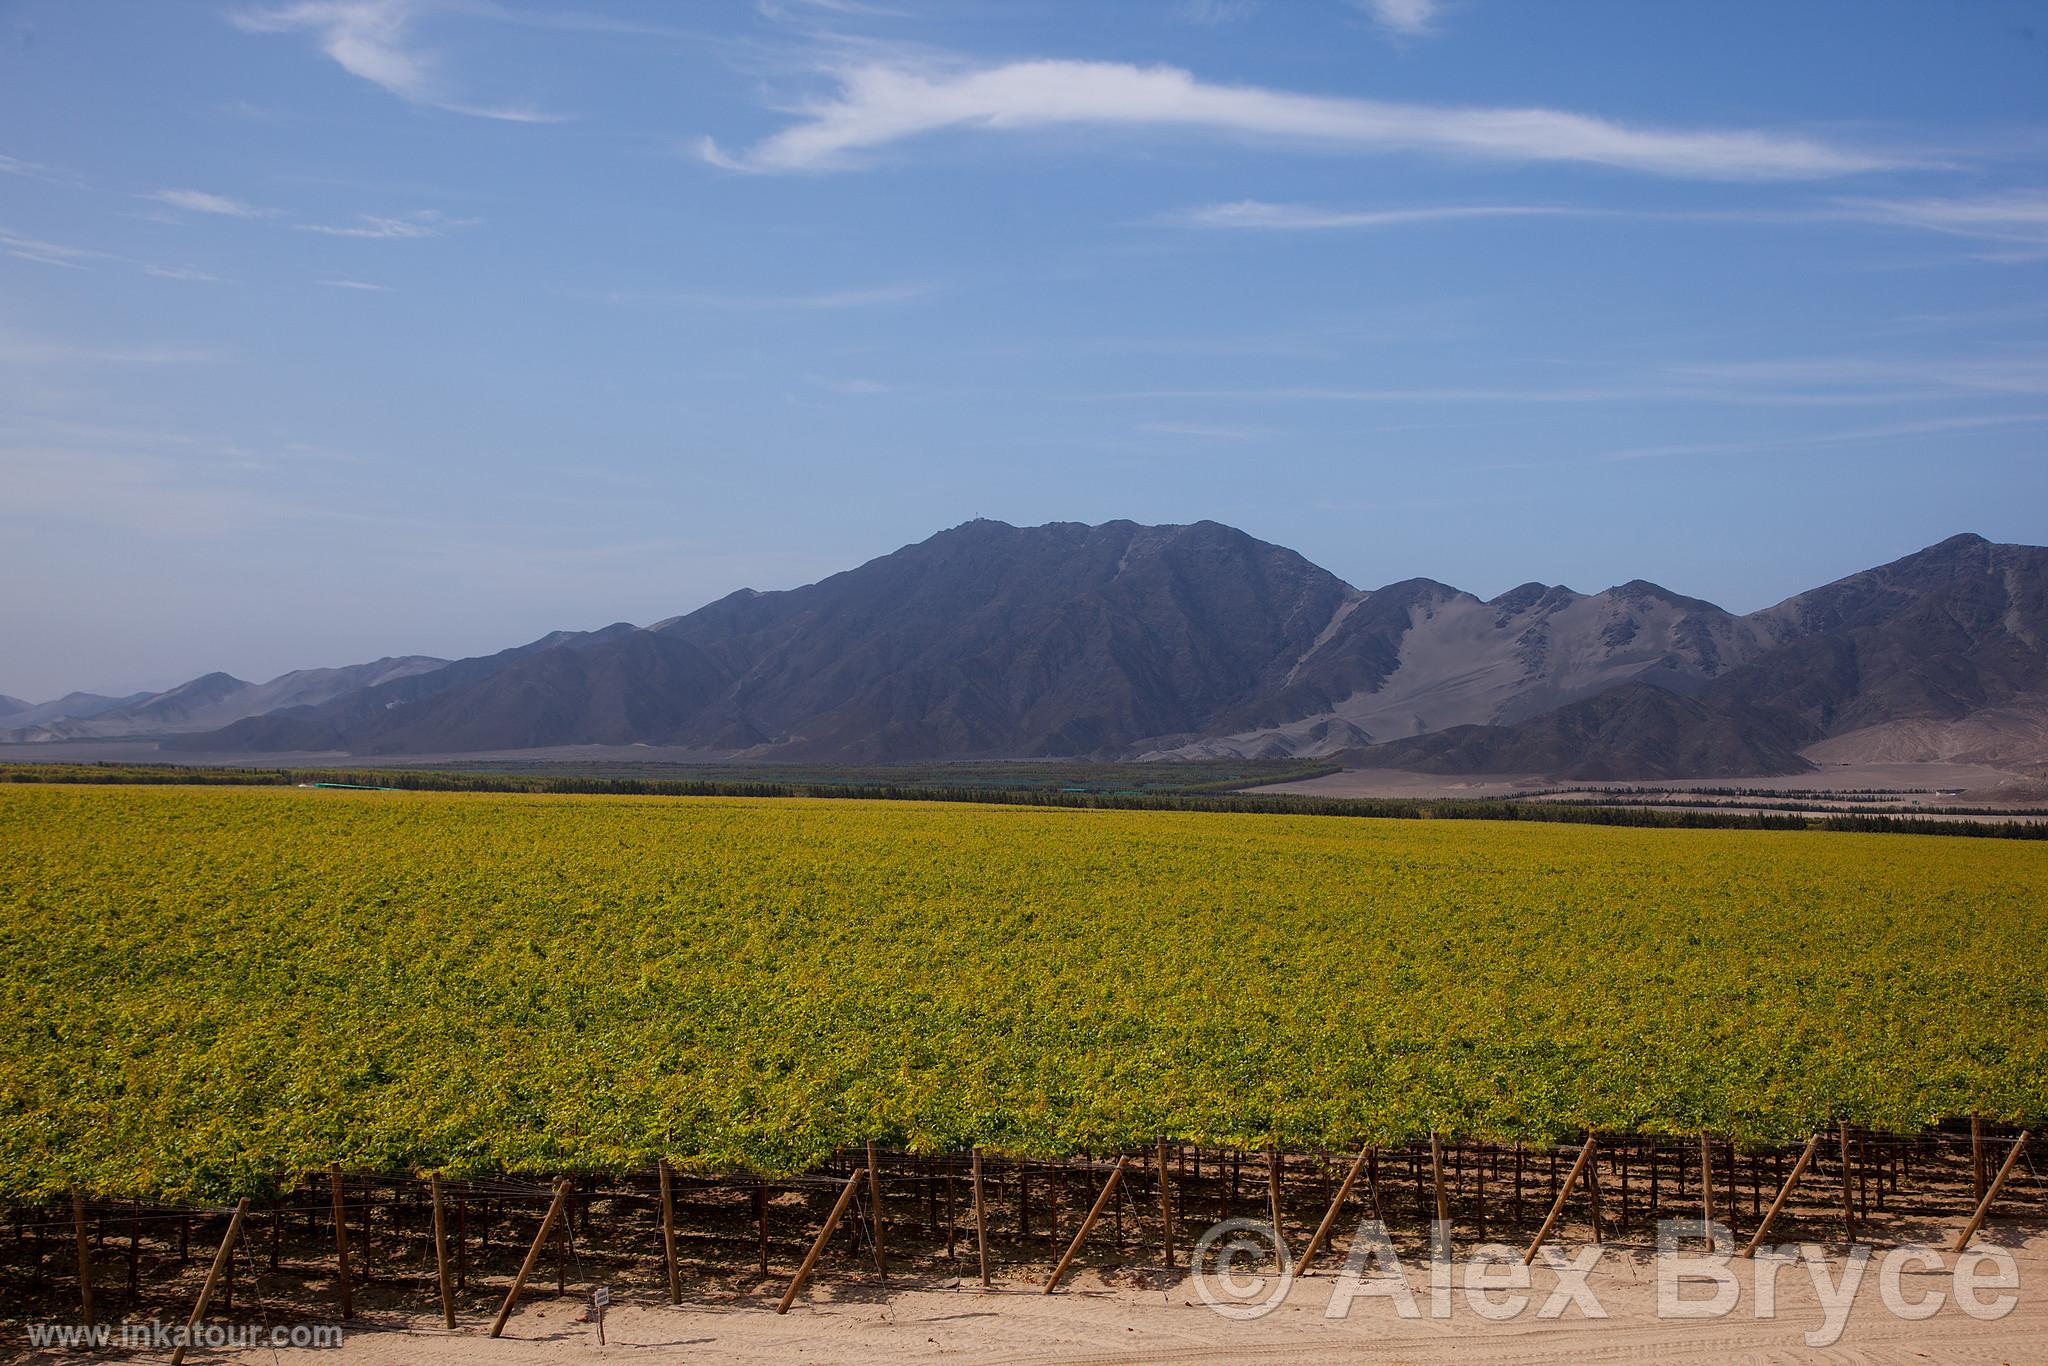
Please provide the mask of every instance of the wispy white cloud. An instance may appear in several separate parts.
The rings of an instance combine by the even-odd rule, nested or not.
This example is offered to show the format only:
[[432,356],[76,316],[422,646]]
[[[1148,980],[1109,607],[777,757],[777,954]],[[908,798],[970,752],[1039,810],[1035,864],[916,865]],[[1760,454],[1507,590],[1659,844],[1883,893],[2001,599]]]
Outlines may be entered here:
[[1320,205],[1247,200],[1198,206],[1156,220],[1173,226],[1260,231],[1370,230],[1447,220],[1542,217],[1692,224],[1711,223],[1838,228],[1848,225],[1931,232],[2001,245],[2002,249],[1976,252],[1975,260],[2022,265],[2048,258],[2048,192],[2020,191],[1980,197],[1883,200],[1840,198],[1779,208],[1647,209],[1569,205],[1453,205],[1366,209],[1333,208]]
[[824,310],[858,308],[907,302],[929,296],[937,291],[937,286],[927,283],[908,282],[902,283],[824,292],[774,297],[730,300],[737,303]]
[[1248,18],[1259,9],[1260,0],[1182,0],[1174,9],[1175,16],[1185,22],[1207,26],[1212,26],[1237,22]]
[[186,267],[161,265],[98,249],[48,241],[18,234],[0,227],[0,252],[24,260],[39,264],[79,270],[90,269],[99,262],[133,267],[155,277],[184,281],[215,282],[219,278],[209,272]]
[[1375,403],[1545,403],[1564,404],[1617,402],[1638,399],[1684,396],[1688,391],[1669,385],[1658,387],[1617,385],[1613,386],[1519,387],[1452,386],[1358,387],[1291,386],[1256,388],[1168,389],[1115,393],[1104,397],[1121,400],[1241,400],[1262,402]]
[[1997,415],[1970,415],[1818,433],[1800,434],[1722,442],[1688,443],[1619,450],[1607,453],[1601,459],[1609,461],[1677,458],[1707,455],[1760,453],[1793,448],[1857,443],[2012,426],[2034,426],[2048,424],[2048,411]]
[[1432,30],[1439,8],[1438,0],[1356,0],[1358,7],[1370,15],[1380,26],[1398,35],[1410,37],[1424,35]]
[[532,9],[496,3],[492,0],[461,0],[462,13],[521,27],[549,30],[632,37],[649,37],[701,43],[717,41],[706,31],[585,10],[551,9]]
[[229,17],[239,27],[251,33],[312,32],[322,51],[344,70],[408,102],[463,115],[519,123],[556,123],[565,117],[527,107],[477,105],[457,96],[446,80],[434,55],[414,45],[413,25],[422,7],[416,0],[301,0],[297,3],[238,12]]
[[1602,216],[1608,211],[1557,206],[1521,205],[1433,206],[1367,210],[1328,209],[1316,206],[1246,200],[1198,207],[1170,217],[1167,221],[1193,227],[1285,231],[1307,231],[1393,227],[1446,220],[1555,216]]
[[189,267],[150,265],[141,266],[145,274],[164,279],[201,283],[217,283],[221,277],[213,273]]
[[1828,357],[1672,364],[1626,374],[1601,383],[1544,387],[1514,385],[1343,387],[1292,386],[1257,388],[1161,389],[1104,395],[1113,400],[1289,402],[1352,404],[1604,404],[1666,402],[1820,408],[2048,396],[2048,352],[1973,357],[1902,358]]
[[327,287],[364,292],[393,292],[390,286],[343,277],[321,278],[314,283]]
[[360,214],[353,223],[339,224],[300,223],[292,225],[302,231],[347,238],[415,240],[441,236],[447,231],[476,225],[482,220],[475,218],[454,218],[435,210],[421,210],[398,216]]
[[1221,441],[1238,441],[1255,439],[1270,435],[1269,429],[1247,425],[1232,425],[1187,421],[1170,420],[1145,422],[1138,425],[1138,430],[1146,433]]
[[1475,108],[1399,103],[1203,82],[1182,68],[1071,60],[1038,60],[989,67],[944,69],[896,64],[867,64],[838,69],[836,95],[798,106],[799,121],[734,157],[706,138],[701,147],[706,159],[731,168],[778,173],[842,169],[859,164],[863,153],[944,130],[1003,130],[1095,126],[1190,131],[1267,139],[1302,146],[1355,151],[1419,151],[1528,162],[1579,162],[1669,176],[1721,180],[1791,180],[1841,176],[1897,164],[1893,159],[1797,135],[1745,130],[1670,130],[1638,128],[1583,114],[1543,108]]
[[1891,358],[1840,356],[1695,363],[1670,367],[1672,375],[1712,382],[1730,382],[1766,393],[1795,388],[1879,399],[1921,395],[2048,395],[2048,352],[1984,356]]
[[12,256],[40,264],[82,269],[88,261],[118,259],[103,251],[47,241],[14,233],[0,228],[0,249]]
[[877,396],[895,391],[895,386],[875,380],[857,377],[843,378],[820,376],[812,376],[813,381],[821,387],[831,392],[846,396],[857,397]]
[[907,282],[832,291],[784,294],[728,294],[663,290],[569,291],[570,296],[625,307],[709,307],[745,310],[806,310],[829,311],[891,305],[913,301],[937,293],[937,285],[921,282]]
[[196,467],[189,461],[136,452],[110,452],[87,446],[0,446],[0,476],[10,494],[0,505],[0,519],[41,531],[55,524],[106,527],[154,538],[200,541],[267,523],[300,518],[318,509],[295,507],[272,496],[225,480],[220,470]]
[[21,364],[100,363],[139,365],[214,363],[222,359],[217,353],[200,348],[103,345],[81,345],[0,331],[0,363]]
[[193,189],[163,189],[151,193],[144,197],[187,211],[211,215],[244,218],[257,218],[274,216],[276,211],[249,204],[231,197]]
[[906,10],[875,3],[870,0],[756,0],[756,9],[765,17],[778,20],[791,19],[816,14],[845,18],[908,18]]
[[2018,250],[1995,254],[1995,259],[2022,261],[2048,257],[2048,191],[2018,190],[1981,196],[1904,199],[1844,199],[1837,201],[1836,216],[1874,224],[1920,230],[2011,245]]
[[38,181],[70,188],[83,188],[86,184],[83,178],[70,171],[0,153],[0,174]]

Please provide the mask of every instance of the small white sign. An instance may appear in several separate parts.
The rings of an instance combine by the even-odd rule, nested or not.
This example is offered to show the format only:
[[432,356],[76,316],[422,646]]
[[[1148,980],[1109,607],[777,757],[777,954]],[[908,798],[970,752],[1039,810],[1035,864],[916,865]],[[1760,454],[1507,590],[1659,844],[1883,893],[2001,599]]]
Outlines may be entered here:
[[593,1307],[601,1310],[609,1306],[611,1299],[608,1287],[599,1287],[593,1291],[591,1296]]

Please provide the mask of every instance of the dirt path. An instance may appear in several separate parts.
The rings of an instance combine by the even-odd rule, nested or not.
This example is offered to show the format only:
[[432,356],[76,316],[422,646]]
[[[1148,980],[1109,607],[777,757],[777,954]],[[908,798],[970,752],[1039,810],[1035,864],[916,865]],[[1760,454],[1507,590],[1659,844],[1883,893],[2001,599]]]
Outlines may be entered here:
[[[1909,1298],[1946,1295],[1937,1313],[1917,1323],[1890,1314],[1880,1289],[1880,1259],[1870,1262],[1839,1341],[1815,1347],[1806,1338],[1826,1317],[1804,1266],[1785,1263],[1776,1274],[1777,1316],[1763,1321],[1754,1316],[1756,1263],[1734,1262],[1741,1297],[1734,1311],[1718,1319],[1659,1319],[1654,1265],[1641,1250],[1606,1252],[1585,1283],[1611,1317],[1591,1321],[1573,1307],[1548,1320],[1537,1315],[1558,1277],[1543,1267],[1534,1272],[1529,1310],[1509,1322],[1488,1321],[1455,1289],[1448,1320],[1432,1319],[1428,1279],[1414,1266],[1407,1276],[1422,1317],[1402,1318],[1387,1297],[1358,1298],[1345,1318],[1326,1316],[1337,1281],[1326,1273],[1302,1280],[1275,1312],[1251,1323],[1225,1320],[1203,1304],[1186,1281],[1156,1288],[1106,1283],[1090,1270],[1055,1297],[1026,1284],[990,1290],[939,1281],[899,1282],[884,1296],[872,1282],[822,1284],[785,1318],[773,1314],[774,1284],[720,1306],[617,1305],[607,1317],[608,1346],[600,1348],[581,1301],[536,1295],[514,1316],[503,1339],[492,1341],[480,1322],[446,1333],[435,1319],[383,1318],[354,1332],[339,1351],[250,1350],[224,1359],[385,1366],[426,1361],[557,1366],[575,1362],[898,1363],[934,1361],[1178,1364],[1188,1366],[1254,1361],[1520,1364],[1558,1361],[1623,1363],[2003,1363],[2048,1362],[2048,1236],[2036,1236],[2015,1249],[2020,1289],[1979,1291],[1984,1301],[2016,1293],[2011,1311],[1993,1322],[1967,1316],[1953,1298],[1955,1257],[1943,1255],[1941,1271],[1909,1270],[1899,1280]],[[1712,1288],[1695,1282],[1685,1297],[1699,1299]],[[1843,1259],[1834,1257],[1828,1271],[1839,1278]]]

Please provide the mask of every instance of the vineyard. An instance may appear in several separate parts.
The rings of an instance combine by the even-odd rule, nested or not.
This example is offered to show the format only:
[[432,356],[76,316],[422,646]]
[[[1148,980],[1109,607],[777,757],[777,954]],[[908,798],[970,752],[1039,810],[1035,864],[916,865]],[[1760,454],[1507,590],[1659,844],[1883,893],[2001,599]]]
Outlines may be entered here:
[[0,1196],[203,1201],[276,1192],[329,1167],[463,1179],[634,1171],[801,1173],[871,1139],[910,1153],[1051,1157],[1177,1143],[1314,1150],[1417,1140],[1545,1141],[1588,1130],[1783,1142],[1838,1121],[1895,1133],[1973,1111],[2000,1123],[2048,1114],[2048,996],[2038,968],[2048,917],[2048,852],[2032,844],[1790,832],[1696,831],[820,801],[645,799],[243,789],[19,786],[0,794]]

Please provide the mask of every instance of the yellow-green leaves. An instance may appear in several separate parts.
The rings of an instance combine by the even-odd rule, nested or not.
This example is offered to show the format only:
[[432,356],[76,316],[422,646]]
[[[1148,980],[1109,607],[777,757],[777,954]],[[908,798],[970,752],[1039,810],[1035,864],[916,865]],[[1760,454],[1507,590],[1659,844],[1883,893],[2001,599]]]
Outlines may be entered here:
[[1786,1139],[1836,1117],[1892,1130],[1975,1108],[2002,1120],[2048,1114],[2048,1004],[2039,965],[2048,918],[2048,846],[1911,837],[787,800],[519,796],[7,785],[0,796],[0,1198],[83,1187],[108,1196],[223,1199],[324,1167],[476,1173],[636,1169],[662,1155],[687,1168],[791,1172],[867,1137],[914,1147],[1049,1155],[1174,1139],[1326,1148],[1445,1135],[1538,1141],[1591,1127]]

